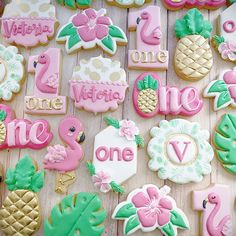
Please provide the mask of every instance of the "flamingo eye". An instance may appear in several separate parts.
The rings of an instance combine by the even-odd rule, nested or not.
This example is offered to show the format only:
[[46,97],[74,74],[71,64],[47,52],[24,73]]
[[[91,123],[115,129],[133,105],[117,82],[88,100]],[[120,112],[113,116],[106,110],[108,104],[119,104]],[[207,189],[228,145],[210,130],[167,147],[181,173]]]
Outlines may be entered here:
[[217,197],[213,196],[212,199],[215,199]]
[[71,132],[75,132],[76,128],[74,127],[72,127],[68,130]]

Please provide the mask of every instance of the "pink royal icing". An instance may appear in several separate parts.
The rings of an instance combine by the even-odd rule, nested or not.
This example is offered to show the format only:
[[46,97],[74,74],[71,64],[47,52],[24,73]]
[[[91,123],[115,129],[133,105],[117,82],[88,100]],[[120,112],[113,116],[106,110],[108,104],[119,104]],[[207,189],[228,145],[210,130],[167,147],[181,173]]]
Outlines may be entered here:
[[[203,102],[200,98],[197,89],[193,87],[186,87],[181,90],[176,87],[162,86],[159,78],[157,74],[147,72],[140,75],[136,80],[134,84],[133,95],[133,101],[134,107],[137,113],[141,116],[145,118],[150,118],[155,116],[158,114],[168,115],[166,114],[178,115],[191,116],[197,114],[201,110],[203,106]],[[147,113],[141,111],[138,104],[140,91],[138,88],[138,82],[143,80],[146,76],[150,76],[157,81],[157,88],[155,91],[157,98],[157,104],[154,111]]]
[[5,105],[0,104],[0,110],[6,112],[6,118],[2,121],[5,127],[6,131],[6,136],[4,142],[0,146],[0,150],[8,148],[24,148],[39,149],[43,148],[48,145],[51,141],[54,135],[50,131],[49,125],[47,121],[42,119],[38,120],[32,122],[26,119],[15,119],[14,114],[11,108]]
[[227,1],[225,0],[203,0],[205,1],[197,0],[193,0],[195,1],[189,0],[163,0],[164,3],[167,7],[168,8],[172,10],[178,10],[184,8],[184,7],[189,8],[195,8],[193,7],[199,8],[214,9],[219,8],[222,6],[226,5]]
[[128,20],[128,26],[130,30],[136,30],[137,44],[137,50],[129,50],[128,63],[129,68],[136,68],[140,69],[147,68],[151,68],[157,70],[166,70],[168,67],[168,52],[160,49],[160,45],[162,38],[161,26],[161,22],[160,7],[156,6],[148,6],[147,8],[137,11],[129,13]]
[[39,55],[29,57],[28,72],[35,73],[35,77],[34,96],[25,96],[25,112],[33,114],[66,114],[66,97],[62,96],[59,96],[59,88],[61,73],[61,68],[60,70],[61,62],[61,53],[60,49],[56,48],[50,48],[45,52]]

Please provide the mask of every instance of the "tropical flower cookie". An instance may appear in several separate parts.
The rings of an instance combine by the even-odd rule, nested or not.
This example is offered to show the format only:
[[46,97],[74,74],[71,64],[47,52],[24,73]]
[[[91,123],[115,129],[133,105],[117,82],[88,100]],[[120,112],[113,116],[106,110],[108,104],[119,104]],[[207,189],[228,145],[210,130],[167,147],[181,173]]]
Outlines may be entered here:
[[232,70],[226,70],[221,73],[218,80],[215,80],[211,81],[204,91],[204,93],[203,93],[205,97],[213,97],[214,99],[214,110],[217,111],[221,109],[225,108],[231,105],[234,109],[236,106],[236,67]]
[[12,46],[5,47],[4,45],[0,44],[0,99],[5,100],[3,101],[8,101],[12,99],[14,93],[18,93],[19,92],[21,88],[21,84],[24,77],[24,59],[22,55],[18,54],[18,50],[16,47]]
[[109,4],[118,6],[122,8],[138,7],[144,6],[143,5],[146,3],[150,2],[152,0],[107,0],[107,4],[108,2]]
[[10,44],[14,44],[26,47],[33,47],[39,44],[45,44],[54,36],[56,20],[56,15],[55,8],[50,2],[50,0],[12,0],[11,3],[7,4],[4,10],[3,15],[1,21],[1,32],[6,42]]
[[44,226],[44,236],[60,235],[61,236],[75,235],[86,236],[101,236],[104,231],[104,226],[103,224],[106,218],[106,211],[102,208],[101,201],[98,195],[92,193],[80,192],[82,193],[68,195],[58,204],[52,209],[49,219],[45,221]]
[[174,119],[170,121],[164,120],[160,122],[159,127],[152,128],[150,133],[152,138],[149,142],[147,150],[148,154],[151,159],[149,162],[149,168],[153,171],[158,171],[159,178],[164,179],[168,179],[176,183],[183,184],[191,182],[202,182],[203,176],[211,173],[211,167],[210,163],[214,155],[213,149],[208,141],[210,135],[207,130],[201,130],[198,123],[193,123],[183,119]]
[[69,185],[70,185],[76,181],[76,173],[75,171],[78,167],[80,162],[84,155],[83,149],[80,144],[85,140],[84,128],[80,120],[72,116],[67,116],[61,120],[59,124],[58,131],[60,138],[67,144],[67,148],[57,143],[55,146],[50,146],[47,150],[48,152],[45,157],[44,162],[44,168],[49,170],[53,170],[57,171],[56,184],[55,191],[59,193],[66,193]]
[[87,161],[87,168],[92,178],[94,184],[101,192],[105,193],[111,190],[116,192],[123,193],[124,189],[120,185],[135,174],[137,170],[137,147],[144,147],[144,141],[139,132],[138,128],[134,122],[130,120],[125,120],[119,121],[115,119],[109,117],[105,117],[105,121],[109,126],[95,136],[94,149],[93,159],[93,163]]
[[177,45],[175,55],[174,62],[175,70],[179,77],[186,80],[194,81],[199,80],[205,77],[210,71],[212,67],[213,63],[213,57],[211,49],[208,40],[210,36],[212,29],[212,24],[209,22],[204,20],[203,16],[199,10],[195,9],[190,9],[187,13],[183,18],[176,21],[175,30],[176,36],[180,39]]
[[177,207],[174,199],[168,196],[170,189],[167,185],[159,189],[156,185],[148,184],[140,188],[133,190],[128,196],[126,201],[120,203],[115,209],[113,213],[112,218],[118,220],[124,220],[124,235],[129,235],[134,233],[139,229],[145,232],[150,232],[159,229],[164,236],[177,236],[177,229],[189,229],[189,223],[183,211]]
[[2,230],[5,235],[33,235],[39,228],[41,224],[41,216],[39,204],[38,193],[44,184],[44,172],[38,172],[36,164],[30,157],[26,156],[20,160],[17,164],[15,169],[8,169],[5,181],[10,192],[6,198],[0,211],[0,230]]
[[81,8],[88,8],[92,2],[92,0],[56,0],[57,2],[58,3],[67,7],[76,10],[74,9]]
[[66,43],[66,49],[67,53],[72,53],[81,48],[88,49],[94,48],[96,46],[100,47],[109,54],[114,55],[117,50],[117,43],[123,45],[127,43],[127,39],[125,34],[122,29],[117,26],[113,24],[110,18],[106,16],[106,9],[101,9],[97,11],[91,8],[83,11],[74,15],[70,18],[68,23],[61,28],[58,33],[56,38],[57,42]]
[[236,14],[235,16],[236,8],[236,3],[232,3],[234,4],[232,5],[227,8],[220,14],[219,19],[219,29],[220,37],[219,35],[215,35],[213,39],[214,44],[216,48],[220,54],[222,58],[222,59],[230,61],[235,63],[236,61]]
[[109,110],[116,110],[120,104],[124,101],[125,97],[125,93],[128,87],[126,80],[126,74],[125,70],[120,67],[120,62],[99,56],[100,57],[94,57],[88,60],[81,60],[78,67],[77,65],[75,68],[72,76],[72,80],[70,80],[70,96],[75,102],[75,107],[96,113],[101,112],[105,112]]
[[200,211],[202,215],[201,220],[202,220],[201,225],[201,236],[215,236],[217,235],[228,236],[234,235],[232,233],[232,224],[231,211],[234,204],[230,202],[231,194],[230,187],[226,185],[212,184],[206,189],[198,191],[193,191],[193,206],[194,210]]
[[213,141],[215,145],[215,150],[218,158],[221,163],[226,170],[233,174],[236,174],[236,151],[235,140],[236,120],[236,116],[229,114],[225,114],[222,118],[218,125],[216,126],[216,130],[213,137]]

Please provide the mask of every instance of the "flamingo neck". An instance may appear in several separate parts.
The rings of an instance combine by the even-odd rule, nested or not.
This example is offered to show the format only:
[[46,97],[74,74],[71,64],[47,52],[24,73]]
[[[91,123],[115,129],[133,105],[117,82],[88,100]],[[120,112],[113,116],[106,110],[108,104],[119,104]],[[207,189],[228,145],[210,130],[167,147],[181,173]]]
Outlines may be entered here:
[[215,227],[214,226],[214,221],[215,217],[220,209],[221,204],[220,200],[219,202],[215,204],[215,206],[209,216],[207,220],[207,228],[208,232],[211,236],[215,235],[215,231],[218,229]]
[[140,33],[141,37],[141,39],[145,42],[147,37],[148,37],[146,34],[148,27],[150,24],[151,20],[151,16],[150,14],[147,20],[145,20],[145,22],[142,28]]
[[78,144],[79,143],[74,140],[72,142],[71,140],[66,142],[68,146],[69,146],[71,150],[81,150],[81,146]]

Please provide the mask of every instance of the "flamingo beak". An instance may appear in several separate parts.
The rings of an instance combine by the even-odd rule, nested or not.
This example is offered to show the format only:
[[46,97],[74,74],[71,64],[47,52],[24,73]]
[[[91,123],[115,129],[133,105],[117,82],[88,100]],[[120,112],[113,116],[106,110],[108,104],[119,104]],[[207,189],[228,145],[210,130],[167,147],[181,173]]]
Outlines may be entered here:
[[33,64],[33,65],[35,69],[38,63],[38,61],[34,61]]
[[85,136],[84,132],[80,132],[76,140],[77,140],[78,143],[80,143],[84,142],[85,138]]
[[139,24],[141,20],[141,17],[138,17],[136,21],[137,24]]
[[206,209],[206,206],[208,202],[208,199],[205,199],[203,202],[203,208]]

